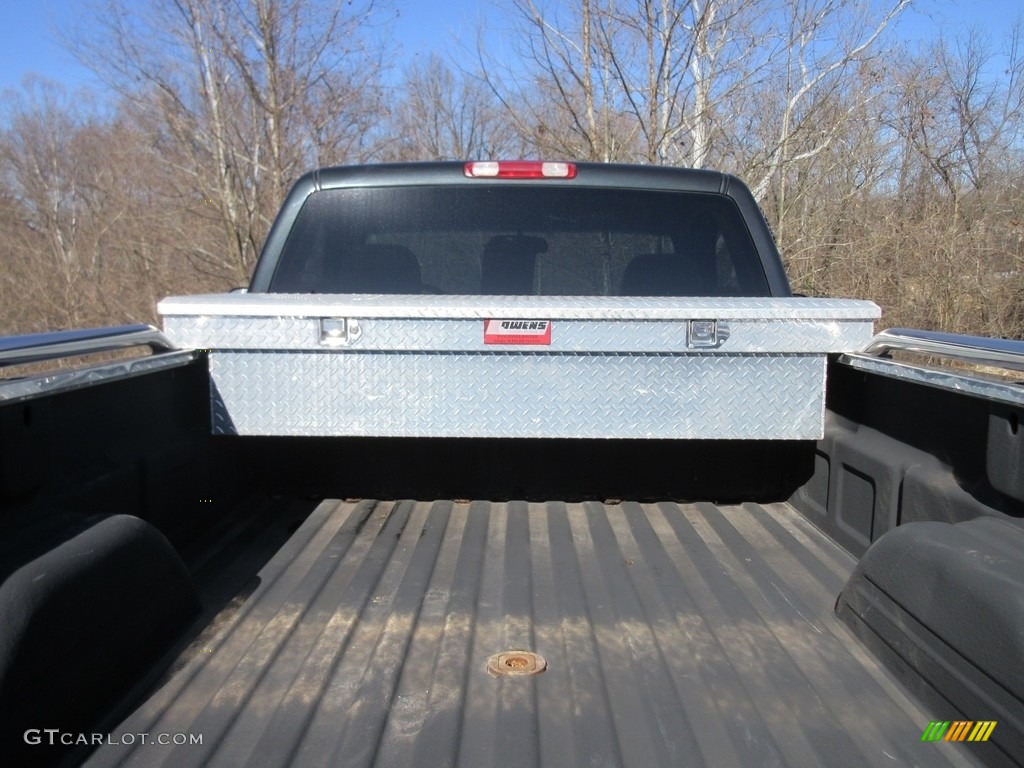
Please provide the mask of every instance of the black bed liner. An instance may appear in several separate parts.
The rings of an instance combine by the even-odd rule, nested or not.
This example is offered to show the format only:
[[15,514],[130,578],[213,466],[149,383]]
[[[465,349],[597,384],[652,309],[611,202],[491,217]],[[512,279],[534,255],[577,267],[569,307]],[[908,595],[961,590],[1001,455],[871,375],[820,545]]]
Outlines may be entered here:
[[[923,744],[920,735],[933,717],[911,700],[834,615],[833,604],[856,562],[786,504],[568,503],[324,500],[259,574],[260,584],[210,641],[111,734],[201,735],[202,745],[108,744],[93,754],[87,765],[432,766],[812,766],[977,765],[972,751],[983,745]],[[488,657],[507,650],[533,650],[547,661],[547,670],[537,676],[495,677],[487,671]]]

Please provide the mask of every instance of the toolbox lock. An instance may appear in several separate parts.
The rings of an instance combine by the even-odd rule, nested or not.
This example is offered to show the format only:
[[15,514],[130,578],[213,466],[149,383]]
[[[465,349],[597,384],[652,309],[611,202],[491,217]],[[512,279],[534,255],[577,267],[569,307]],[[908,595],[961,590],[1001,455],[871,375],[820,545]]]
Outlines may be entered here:
[[705,349],[719,348],[729,337],[730,333],[728,325],[724,322],[713,320],[690,320],[688,324],[687,342],[688,348]]
[[342,318],[320,318],[320,345],[327,347],[341,347],[350,345],[361,336],[361,329],[358,320]]

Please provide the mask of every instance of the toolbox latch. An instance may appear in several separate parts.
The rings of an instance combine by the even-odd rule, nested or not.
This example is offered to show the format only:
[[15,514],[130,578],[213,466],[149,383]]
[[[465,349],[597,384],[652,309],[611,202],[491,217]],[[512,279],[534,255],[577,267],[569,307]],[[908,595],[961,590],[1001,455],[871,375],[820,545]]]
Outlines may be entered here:
[[351,318],[320,318],[320,345],[327,347],[342,347],[350,345],[362,335],[359,320]]
[[722,321],[712,320],[701,320],[693,319],[688,322],[687,344],[689,348],[700,349],[712,349],[720,347],[729,337],[730,333],[728,325]]

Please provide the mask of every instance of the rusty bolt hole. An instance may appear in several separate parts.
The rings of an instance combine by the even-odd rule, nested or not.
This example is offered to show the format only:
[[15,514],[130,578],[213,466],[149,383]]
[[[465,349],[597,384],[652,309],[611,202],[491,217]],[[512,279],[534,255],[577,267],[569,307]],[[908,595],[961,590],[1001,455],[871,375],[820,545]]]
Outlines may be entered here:
[[543,657],[538,654],[528,651],[507,651],[490,657],[487,664],[488,672],[495,676],[524,676],[540,674],[546,669],[547,664]]

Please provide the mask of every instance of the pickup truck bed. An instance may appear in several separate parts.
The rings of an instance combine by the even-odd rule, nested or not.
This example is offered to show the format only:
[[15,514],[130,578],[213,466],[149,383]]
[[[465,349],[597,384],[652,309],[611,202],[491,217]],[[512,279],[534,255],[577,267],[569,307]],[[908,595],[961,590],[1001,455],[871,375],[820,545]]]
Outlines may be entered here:
[[[968,753],[918,740],[929,718],[835,616],[832,606],[856,562],[788,504],[612,503],[323,500],[258,574],[258,585],[239,606],[230,607],[185,654],[192,657],[112,733],[202,733],[203,745],[104,745],[86,765],[603,766],[808,766],[973,765]],[[488,673],[488,658],[508,650],[540,653],[548,667],[538,675],[498,677]],[[229,537],[218,539],[217,547],[232,550]]]
[[[298,181],[275,221],[246,294],[170,298],[159,304],[165,331],[135,326],[0,338],[0,587],[0,765],[33,766],[558,766],[1023,766],[1024,723],[1024,390],[1014,381],[923,362],[913,354],[1024,371],[1024,343],[897,329],[871,338],[877,306],[792,296],[768,226],[740,180],[713,172],[582,164],[486,162],[320,169]],[[45,371],[10,368],[78,354],[103,355],[85,367]],[[141,344],[154,354],[124,358],[121,349]]]

